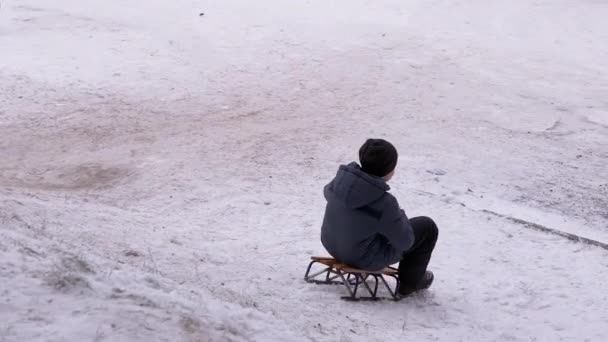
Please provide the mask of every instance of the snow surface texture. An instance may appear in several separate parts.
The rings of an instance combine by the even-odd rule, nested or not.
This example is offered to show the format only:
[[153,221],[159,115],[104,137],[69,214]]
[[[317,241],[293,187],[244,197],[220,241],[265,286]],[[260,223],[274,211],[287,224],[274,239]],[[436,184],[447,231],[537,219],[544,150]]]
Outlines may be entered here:
[[[535,224],[608,244],[608,3],[593,0],[513,1],[402,0],[270,1],[3,0],[0,13],[0,341],[528,341],[605,341],[608,335],[608,250],[528,228]],[[429,292],[395,303],[342,302],[343,288],[305,284],[302,278],[310,254],[325,254],[318,238],[324,202],[321,191],[339,165],[356,159],[356,150],[366,137],[386,137],[400,149],[400,161],[392,190],[410,216],[431,215],[440,226],[440,238],[431,266],[437,280]]]

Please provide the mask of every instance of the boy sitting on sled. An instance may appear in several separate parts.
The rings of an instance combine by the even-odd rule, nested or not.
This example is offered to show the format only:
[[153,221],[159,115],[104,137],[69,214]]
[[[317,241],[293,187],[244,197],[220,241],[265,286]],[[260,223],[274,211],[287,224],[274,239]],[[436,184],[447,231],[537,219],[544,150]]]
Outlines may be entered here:
[[327,203],[321,234],[321,241],[325,248],[336,260],[360,269],[375,271],[399,261],[398,271],[400,283],[398,291],[400,295],[404,296],[429,287],[434,279],[433,273],[426,270],[438,236],[438,229],[433,220],[427,217],[416,217],[409,219],[399,205],[395,197],[387,191],[391,188],[386,183],[393,177],[397,163],[398,153],[392,144],[382,139],[368,139],[359,150],[360,167],[356,162],[340,166],[336,176],[323,190]]

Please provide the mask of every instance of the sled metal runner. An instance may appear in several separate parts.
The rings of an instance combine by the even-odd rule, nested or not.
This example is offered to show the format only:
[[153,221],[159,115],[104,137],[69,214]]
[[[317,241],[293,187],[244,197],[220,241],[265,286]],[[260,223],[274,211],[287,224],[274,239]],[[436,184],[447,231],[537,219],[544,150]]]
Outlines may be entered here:
[[[341,285],[346,288],[348,295],[340,298],[353,301],[364,300],[380,300],[387,299],[396,301],[401,299],[397,292],[399,282],[397,268],[389,267],[376,271],[370,271],[353,268],[334,259],[329,257],[323,257],[313,256],[307,268],[304,278],[308,283]],[[379,289],[386,289],[390,297],[383,297],[379,296]],[[317,266],[321,266],[320,271]],[[389,284],[394,281],[394,285]],[[392,279],[390,282],[386,279]]]

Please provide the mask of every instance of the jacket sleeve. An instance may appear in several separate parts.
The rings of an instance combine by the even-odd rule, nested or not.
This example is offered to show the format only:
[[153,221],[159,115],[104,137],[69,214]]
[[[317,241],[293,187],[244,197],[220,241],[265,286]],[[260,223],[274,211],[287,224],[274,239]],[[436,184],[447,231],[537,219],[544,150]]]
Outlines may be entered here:
[[404,211],[400,208],[396,199],[390,194],[382,215],[379,230],[380,234],[387,238],[388,242],[396,249],[400,251],[406,251],[413,245],[414,241],[413,231],[408,218]]

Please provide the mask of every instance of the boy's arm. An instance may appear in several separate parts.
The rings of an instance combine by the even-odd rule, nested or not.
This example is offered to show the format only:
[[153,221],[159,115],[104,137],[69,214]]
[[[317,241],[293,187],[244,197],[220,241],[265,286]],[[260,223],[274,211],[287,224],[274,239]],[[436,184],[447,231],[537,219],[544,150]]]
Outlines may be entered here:
[[387,238],[390,244],[396,249],[400,251],[406,251],[413,245],[414,241],[413,231],[408,218],[404,211],[400,208],[396,199],[390,195],[390,199],[386,207],[381,219],[379,233]]

